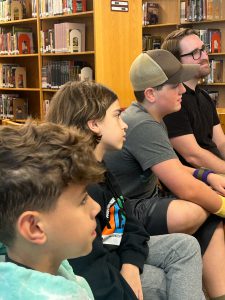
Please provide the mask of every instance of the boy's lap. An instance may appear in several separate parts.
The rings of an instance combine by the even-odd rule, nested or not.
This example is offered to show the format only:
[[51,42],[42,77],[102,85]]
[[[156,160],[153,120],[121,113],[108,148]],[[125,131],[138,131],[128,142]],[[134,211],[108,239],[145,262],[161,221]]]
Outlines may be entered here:
[[[153,236],[158,235],[168,234],[167,219],[167,212],[169,204],[174,200],[177,200],[174,195],[169,195],[165,197],[156,196],[148,199],[129,199],[129,205],[133,213],[144,225],[148,233]],[[200,245],[202,255],[203,255],[213,235],[216,228],[221,221],[221,218],[215,215],[210,215],[207,219],[193,235],[196,237]]]

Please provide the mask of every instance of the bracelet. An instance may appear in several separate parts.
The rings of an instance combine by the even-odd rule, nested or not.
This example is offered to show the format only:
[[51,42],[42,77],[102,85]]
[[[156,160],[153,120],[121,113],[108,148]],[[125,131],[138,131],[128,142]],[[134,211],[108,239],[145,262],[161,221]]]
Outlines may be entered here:
[[216,213],[215,211],[215,215],[225,218],[225,197],[221,196],[220,196],[222,200],[222,203],[220,208]]
[[208,184],[207,179],[207,178],[210,173],[215,173],[211,170],[206,169],[202,168],[199,168],[201,169],[196,169],[193,173],[193,175],[195,178],[200,180],[207,184]]

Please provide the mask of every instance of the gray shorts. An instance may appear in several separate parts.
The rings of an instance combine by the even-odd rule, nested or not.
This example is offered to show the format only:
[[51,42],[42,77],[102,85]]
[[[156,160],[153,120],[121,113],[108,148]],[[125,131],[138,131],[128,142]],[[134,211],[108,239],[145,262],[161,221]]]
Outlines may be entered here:
[[[176,200],[175,196],[171,194],[167,194],[169,195],[161,197],[160,195],[156,195],[151,198],[147,199],[132,199],[126,200],[129,202],[129,206],[136,218],[138,218],[143,224],[150,235],[157,235],[168,234],[167,219],[167,213],[168,207],[171,201]],[[201,249],[202,256],[203,255],[213,235],[215,230],[220,222],[225,220],[215,215],[210,215],[207,219],[202,225],[196,232],[193,236],[195,236],[199,242]]]

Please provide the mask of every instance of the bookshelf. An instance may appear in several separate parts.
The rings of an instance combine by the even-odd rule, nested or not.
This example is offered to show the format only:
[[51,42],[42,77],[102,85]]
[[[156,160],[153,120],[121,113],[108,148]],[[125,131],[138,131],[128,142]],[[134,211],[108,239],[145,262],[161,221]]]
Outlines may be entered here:
[[[44,116],[43,105],[46,99],[50,99],[58,89],[42,88],[42,66],[52,61],[75,61],[79,62],[84,61],[93,69],[94,79],[98,82],[106,85],[115,91],[118,96],[122,108],[128,106],[133,98],[133,94],[129,78],[129,69],[131,64],[134,59],[141,51],[141,47],[142,43],[141,39],[142,33],[141,23],[142,17],[142,0],[128,0],[129,10],[128,12],[111,11],[111,1],[93,0],[86,0],[87,11],[83,12],[53,16],[41,16],[37,13],[37,17],[32,17],[31,1],[26,0],[27,18],[13,21],[0,22],[0,26],[9,28],[15,25],[26,27],[31,27],[33,32],[35,53],[31,54],[9,55],[0,55],[0,63],[9,64],[17,64],[26,67],[27,75],[27,88],[6,88],[0,87],[0,94],[5,94],[19,93],[21,97],[28,98],[28,113],[32,118],[43,119]],[[46,30],[53,27],[57,23],[62,23],[65,22],[85,23],[85,51],[74,53],[41,53],[41,38],[40,34],[41,30]],[[39,10],[40,1],[37,1],[37,12]]]
[[[159,22],[158,24],[142,26],[143,35],[147,35],[160,36],[163,38],[169,34],[172,31],[180,27],[189,27],[197,29],[221,29],[221,53],[210,53],[209,56],[210,59],[216,59],[223,60],[223,83],[212,83],[203,85],[206,90],[211,91],[218,91],[219,95],[218,108],[222,108],[225,107],[225,44],[225,0],[221,0],[221,14],[219,19],[213,18],[209,20],[195,21],[190,22],[184,21],[181,22],[181,2],[185,2],[180,0],[169,0],[171,1],[163,0],[153,0],[151,1],[159,4]],[[208,0],[203,0],[207,3]],[[144,3],[147,1],[141,1]]]

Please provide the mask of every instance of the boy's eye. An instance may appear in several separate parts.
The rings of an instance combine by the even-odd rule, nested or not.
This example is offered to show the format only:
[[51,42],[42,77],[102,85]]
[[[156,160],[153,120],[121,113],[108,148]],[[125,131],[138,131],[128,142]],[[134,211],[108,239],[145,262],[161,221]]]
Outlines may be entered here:
[[88,197],[88,194],[86,194],[82,200],[81,203],[81,205],[85,205],[87,201]]

